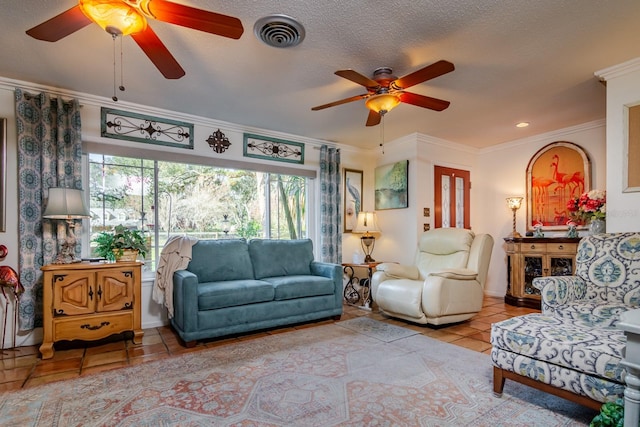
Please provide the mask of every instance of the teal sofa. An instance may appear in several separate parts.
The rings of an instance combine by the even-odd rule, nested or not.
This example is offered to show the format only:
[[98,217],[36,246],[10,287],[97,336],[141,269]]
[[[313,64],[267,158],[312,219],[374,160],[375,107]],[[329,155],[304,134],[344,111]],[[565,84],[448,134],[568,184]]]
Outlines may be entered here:
[[331,317],[340,318],[342,311],[342,270],[340,265],[314,261],[312,241],[308,239],[293,240],[241,239],[201,240],[192,246],[192,257],[186,269],[175,271],[173,277],[174,315],[171,319],[171,324],[188,347],[200,340],[293,324]]

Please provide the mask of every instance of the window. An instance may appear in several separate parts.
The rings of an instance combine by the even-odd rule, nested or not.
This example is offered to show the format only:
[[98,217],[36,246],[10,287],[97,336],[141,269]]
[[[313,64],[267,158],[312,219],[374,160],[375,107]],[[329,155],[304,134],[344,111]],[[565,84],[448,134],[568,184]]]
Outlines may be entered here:
[[292,239],[307,237],[306,219],[307,181],[306,177],[153,160],[97,154],[89,154],[90,224],[91,236],[120,224],[142,230],[147,233],[150,252],[145,263],[153,270],[165,241],[173,234],[186,234],[199,238],[257,238]]

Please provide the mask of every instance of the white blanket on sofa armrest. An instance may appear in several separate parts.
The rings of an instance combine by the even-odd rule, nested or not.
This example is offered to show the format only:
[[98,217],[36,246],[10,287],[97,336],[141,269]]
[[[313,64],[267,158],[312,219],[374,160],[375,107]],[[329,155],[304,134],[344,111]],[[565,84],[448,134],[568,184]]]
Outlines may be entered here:
[[159,261],[156,270],[156,277],[153,289],[153,297],[154,301],[167,307],[169,318],[173,318],[173,272],[186,268],[192,257],[192,246],[199,241],[197,238],[176,235],[169,238],[162,249]]

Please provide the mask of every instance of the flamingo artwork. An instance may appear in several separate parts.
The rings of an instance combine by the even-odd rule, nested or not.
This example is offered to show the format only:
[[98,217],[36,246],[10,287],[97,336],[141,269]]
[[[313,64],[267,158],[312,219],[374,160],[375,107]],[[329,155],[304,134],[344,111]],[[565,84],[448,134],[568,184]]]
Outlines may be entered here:
[[25,289],[19,279],[17,272],[12,268],[8,266],[0,266],[0,289],[6,302],[4,312],[2,343],[0,349],[4,349],[9,305],[9,297],[5,291],[5,288],[9,288],[15,299],[16,305],[14,312],[13,327],[13,347],[15,347],[16,341],[16,331],[20,297],[24,293]]
[[538,151],[532,159],[527,167],[528,209],[528,227],[531,231],[536,220],[542,222],[546,229],[564,230],[568,227],[566,223],[571,214],[567,211],[567,204],[570,199],[580,196],[584,191],[588,191],[590,177],[590,173],[588,157],[581,147],[573,143],[565,141],[558,141],[549,144]]
[[573,197],[582,193],[584,189],[584,176],[582,172],[578,171],[572,173],[565,173],[559,172],[559,166],[560,158],[558,155],[554,155],[552,164],[551,165],[554,170],[553,173],[553,178],[558,185],[555,190],[562,188],[564,196],[564,190],[569,190],[569,196]]
[[553,179],[542,177],[534,177],[532,179],[532,191],[534,200],[535,212],[533,212],[535,221],[542,221],[545,217],[545,210],[549,205],[549,197],[548,188],[555,182]]

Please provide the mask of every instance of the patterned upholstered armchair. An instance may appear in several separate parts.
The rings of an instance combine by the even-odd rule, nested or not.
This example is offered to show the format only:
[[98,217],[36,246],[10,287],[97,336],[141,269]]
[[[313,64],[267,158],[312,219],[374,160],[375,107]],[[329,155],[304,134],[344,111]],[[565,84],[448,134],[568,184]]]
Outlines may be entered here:
[[623,396],[625,369],[621,363],[626,342],[623,331],[616,326],[622,313],[640,307],[640,233],[611,233],[593,235],[583,238],[578,247],[575,275],[537,278],[532,283],[541,290],[542,313],[534,313],[505,320],[492,325],[491,339],[494,370],[494,392],[500,396],[506,379],[517,381],[596,409],[604,402],[611,401]]
[[595,326],[615,326],[621,312],[640,307],[640,233],[611,233],[592,235],[582,239],[579,245],[576,260],[576,274],[572,276],[539,277],[533,280],[533,285],[541,290],[542,306],[542,313]]

